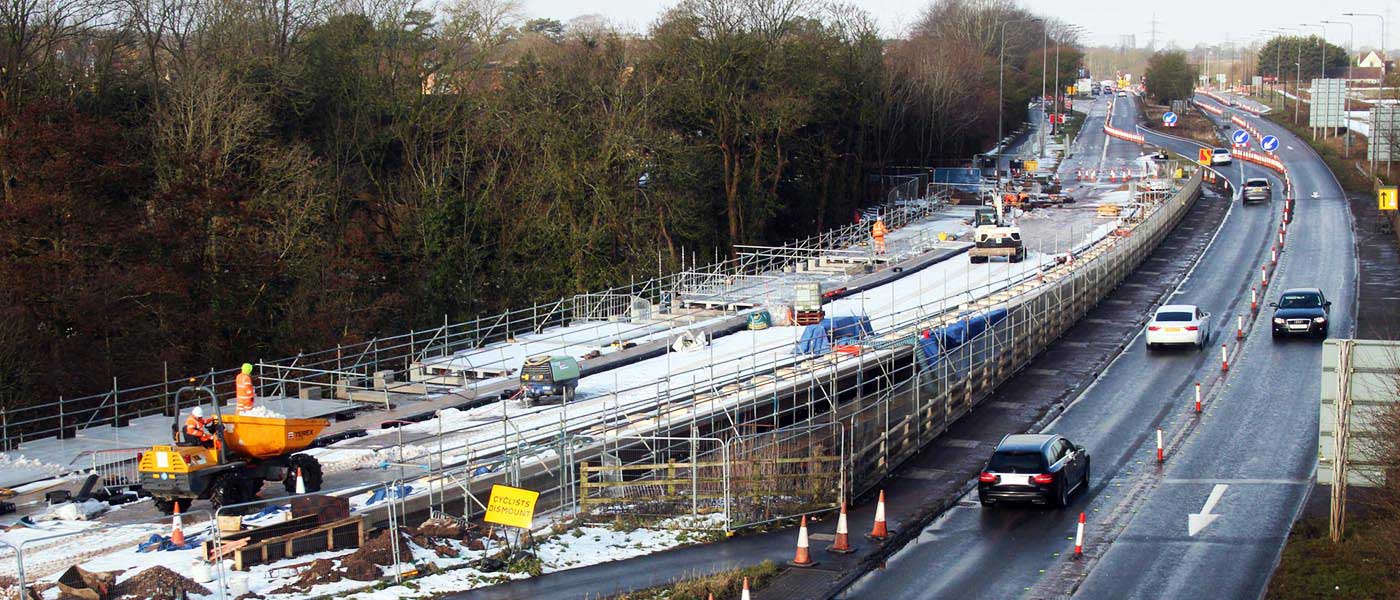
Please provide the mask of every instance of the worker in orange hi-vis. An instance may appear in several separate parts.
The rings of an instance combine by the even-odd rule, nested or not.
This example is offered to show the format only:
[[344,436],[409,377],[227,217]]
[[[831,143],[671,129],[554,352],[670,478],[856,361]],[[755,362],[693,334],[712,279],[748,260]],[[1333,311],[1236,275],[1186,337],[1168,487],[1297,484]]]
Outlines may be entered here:
[[186,420],[184,428],[184,443],[201,445],[205,447],[217,447],[218,442],[209,429],[216,423],[216,419],[204,417],[202,407],[196,406]]
[[886,251],[885,237],[888,232],[887,228],[883,221],[883,217],[877,217],[871,231],[876,254],[884,254]]
[[252,410],[254,403],[254,387],[251,375],[254,367],[248,363],[244,363],[241,368],[241,372],[237,375],[235,383],[236,391],[236,413],[242,413]]

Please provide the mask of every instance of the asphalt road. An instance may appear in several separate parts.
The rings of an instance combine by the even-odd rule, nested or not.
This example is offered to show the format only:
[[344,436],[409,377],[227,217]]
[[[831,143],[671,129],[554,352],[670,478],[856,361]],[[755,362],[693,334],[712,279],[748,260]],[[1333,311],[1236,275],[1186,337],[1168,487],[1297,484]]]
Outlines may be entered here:
[[[847,592],[849,598],[1052,597],[1074,593],[1087,598],[1172,597],[1256,597],[1262,593],[1293,518],[1307,494],[1315,456],[1320,349],[1316,341],[1272,342],[1267,332],[1267,309],[1221,385],[1219,344],[1233,337],[1237,315],[1249,315],[1250,290],[1278,227],[1279,205],[1243,206],[1236,201],[1219,227],[1214,241],[1168,302],[1197,304],[1210,313],[1216,340],[1210,350],[1146,353],[1140,336],[1049,428],[1089,448],[1094,469],[1089,490],[1077,494],[1070,509],[981,508],[971,495],[928,527],[920,537]],[[1295,223],[1267,298],[1290,286],[1320,286],[1333,299],[1333,334],[1344,335],[1351,329],[1355,274],[1349,212],[1330,173],[1300,140],[1265,123],[1259,127],[1286,140],[1278,156],[1288,163],[1300,192]],[[1199,512],[1216,485],[1226,485],[1214,510],[1220,516],[1195,536],[1188,535],[1188,514]],[[1069,560],[1076,520],[1080,511],[1088,514],[1086,561]],[[1194,383],[1201,381],[1214,391],[1204,415],[1197,417],[1189,411]],[[1113,139],[1103,148],[1103,162],[1137,156],[1136,146]],[[1132,131],[1136,112],[1120,97],[1113,126]],[[1160,427],[1171,442],[1166,465],[1155,465],[1155,430]],[[1148,141],[1194,156],[1193,143],[1152,136]],[[1243,176],[1266,176],[1262,169],[1246,165]]]

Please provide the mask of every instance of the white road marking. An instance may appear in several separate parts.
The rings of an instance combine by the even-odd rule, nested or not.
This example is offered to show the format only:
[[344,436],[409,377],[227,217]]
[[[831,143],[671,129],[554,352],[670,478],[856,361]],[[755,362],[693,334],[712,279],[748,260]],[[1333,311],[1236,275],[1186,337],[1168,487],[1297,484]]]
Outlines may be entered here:
[[1188,514],[1188,536],[1194,536],[1217,519],[1221,515],[1212,514],[1212,511],[1223,495],[1229,486],[1225,484],[1216,484],[1213,489],[1200,513]]
[[1248,485],[1306,485],[1312,483],[1307,479],[1250,479],[1246,478],[1240,479],[1199,479],[1170,478],[1162,480],[1163,484],[1190,484],[1194,485],[1209,484]]

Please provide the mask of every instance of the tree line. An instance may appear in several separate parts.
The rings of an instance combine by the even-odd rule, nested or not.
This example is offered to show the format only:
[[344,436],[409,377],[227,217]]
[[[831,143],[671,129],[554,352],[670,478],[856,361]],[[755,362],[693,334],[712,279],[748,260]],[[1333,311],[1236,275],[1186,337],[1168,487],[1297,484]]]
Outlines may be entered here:
[[[801,0],[682,0],[641,33],[618,30],[600,19],[524,19],[518,6],[503,0],[454,0],[440,5],[403,0],[17,0],[0,4],[0,295],[0,403],[11,406],[109,389],[113,375],[125,383],[156,381],[167,363],[172,375],[333,346],[616,284],[677,268],[682,253],[725,251],[734,244],[774,242],[848,222],[855,208],[879,198],[872,174],[892,165],[925,165],[989,148],[995,129],[1001,24],[1034,16],[1007,0],[944,0],[928,7],[906,36],[884,40],[870,16],[852,7]],[[1070,36],[1039,20],[1006,27],[1006,121],[1020,122],[1028,98],[1039,93],[1043,32],[1051,54],[1062,43],[1060,80],[1071,81],[1080,60]]]

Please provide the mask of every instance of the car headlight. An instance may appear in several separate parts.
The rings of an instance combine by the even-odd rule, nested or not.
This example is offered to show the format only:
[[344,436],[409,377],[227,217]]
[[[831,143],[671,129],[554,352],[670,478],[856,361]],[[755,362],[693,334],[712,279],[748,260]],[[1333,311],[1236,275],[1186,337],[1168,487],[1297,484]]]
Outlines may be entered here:
[[1312,320],[1316,323],[1325,323],[1326,321],[1326,317],[1316,317]]
[[1282,318],[1273,318],[1273,323],[1278,324],[1284,324],[1285,320]]

